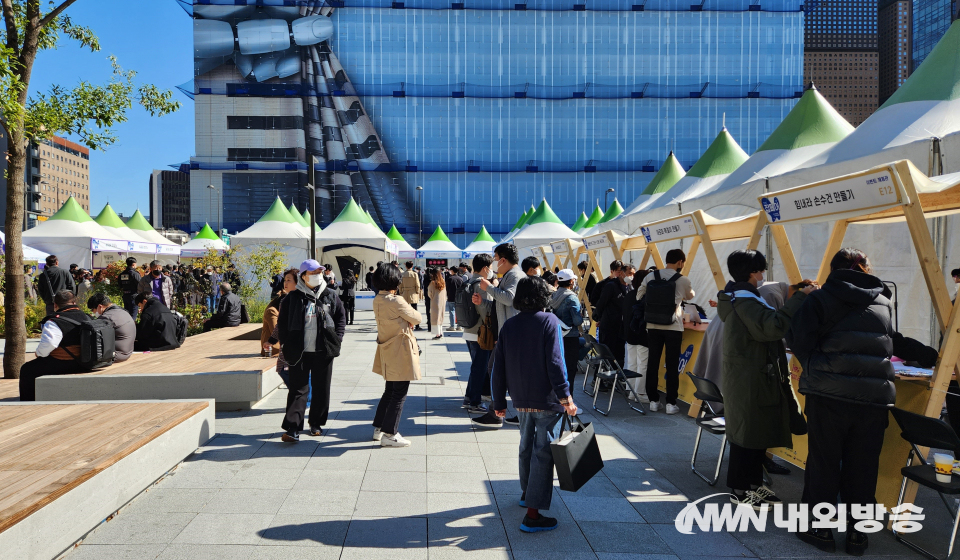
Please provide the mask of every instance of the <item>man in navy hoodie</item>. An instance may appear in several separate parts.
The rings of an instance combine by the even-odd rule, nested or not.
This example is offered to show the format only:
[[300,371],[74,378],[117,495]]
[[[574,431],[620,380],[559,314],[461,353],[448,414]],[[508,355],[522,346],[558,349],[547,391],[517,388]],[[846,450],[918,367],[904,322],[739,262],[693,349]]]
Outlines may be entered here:
[[503,323],[495,350],[495,358],[492,375],[493,410],[502,419],[506,414],[506,395],[507,391],[518,411],[521,440],[519,448],[519,466],[522,495],[519,504],[528,509],[519,529],[525,532],[549,531],[556,528],[557,520],[539,514],[540,509],[549,510],[553,491],[553,460],[549,444],[560,436],[562,413],[576,415],[577,408],[572,399],[568,382],[563,350],[561,325],[555,314],[544,312],[550,296],[547,283],[540,277],[524,277],[517,285],[513,306],[520,312]]

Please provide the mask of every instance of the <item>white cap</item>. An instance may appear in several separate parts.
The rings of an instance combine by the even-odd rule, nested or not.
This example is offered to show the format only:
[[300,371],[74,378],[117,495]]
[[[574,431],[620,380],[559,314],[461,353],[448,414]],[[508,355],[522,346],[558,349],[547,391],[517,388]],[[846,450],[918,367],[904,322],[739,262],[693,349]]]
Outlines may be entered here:
[[561,269],[557,274],[557,278],[559,282],[564,282],[572,280],[577,278],[571,269]]

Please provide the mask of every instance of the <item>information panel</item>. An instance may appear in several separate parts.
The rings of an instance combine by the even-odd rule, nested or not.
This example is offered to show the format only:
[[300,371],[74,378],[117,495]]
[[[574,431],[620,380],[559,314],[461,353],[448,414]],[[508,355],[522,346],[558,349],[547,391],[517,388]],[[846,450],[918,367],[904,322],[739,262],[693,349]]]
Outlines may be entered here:
[[862,214],[871,211],[877,211],[899,205],[904,200],[891,168],[882,169],[839,178],[829,181],[769,194],[758,198],[770,223],[778,223],[812,219],[843,214]]
[[569,250],[568,244],[566,240],[562,240],[551,243],[551,248],[554,254],[566,254]]
[[605,233],[582,239],[585,250],[597,250],[611,247],[609,236]]
[[699,234],[693,219],[691,215],[685,215],[670,219],[653,223],[641,227],[641,232],[648,243],[654,243],[695,236]]

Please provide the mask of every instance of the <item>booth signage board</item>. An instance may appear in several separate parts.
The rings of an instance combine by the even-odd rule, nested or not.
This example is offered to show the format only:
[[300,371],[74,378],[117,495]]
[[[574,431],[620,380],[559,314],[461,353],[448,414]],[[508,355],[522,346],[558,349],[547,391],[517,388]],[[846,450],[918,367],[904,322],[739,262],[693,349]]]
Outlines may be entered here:
[[609,236],[605,233],[582,239],[585,250],[597,250],[611,247]]
[[681,216],[667,220],[646,225],[641,227],[641,232],[647,243],[656,243],[700,235],[692,217],[688,215],[686,216]]
[[423,257],[419,257],[417,252],[415,251],[399,251],[398,257],[403,258],[421,258]]
[[157,254],[163,254],[180,255],[180,247],[175,245],[167,245],[157,244]]
[[563,240],[563,241],[552,242],[550,245],[552,250],[555,254],[559,254],[568,253],[569,249],[567,241]]
[[152,243],[134,242],[129,242],[130,252],[146,254],[152,254],[156,253],[157,245]]
[[426,261],[426,266],[431,267],[440,267],[447,268],[448,259],[439,258],[427,258]]
[[388,253],[396,255],[399,252],[396,244],[392,242],[386,240],[385,245],[385,251]]
[[462,257],[462,252],[458,251],[416,251],[416,258],[429,260],[434,259],[458,259]]
[[546,262],[546,258],[545,254],[541,248],[539,247],[533,247],[532,250],[533,256],[534,256],[543,262]]
[[864,214],[900,205],[904,200],[901,188],[892,168],[884,168],[879,170],[842,177],[832,180],[757,197],[770,223],[780,223],[814,219],[843,214]]
[[181,250],[181,256],[184,257],[193,258],[198,257],[202,257],[208,254],[208,250],[198,249],[187,249],[185,250]]
[[109,251],[114,252],[128,252],[130,248],[130,243],[126,241],[102,239],[91,239],[91,250],[95,252]]

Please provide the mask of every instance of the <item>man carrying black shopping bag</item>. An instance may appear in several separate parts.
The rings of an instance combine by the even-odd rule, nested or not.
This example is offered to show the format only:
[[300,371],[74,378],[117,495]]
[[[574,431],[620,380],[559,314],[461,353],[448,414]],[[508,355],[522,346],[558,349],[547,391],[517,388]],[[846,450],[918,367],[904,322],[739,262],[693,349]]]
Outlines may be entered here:
[[519,465],[521,494],[520,505],[528,510],[519,528],[524,532],[548,531],[557,528],[557,519],[540,515],[540,509],[549,510],[553,492],[554,463],[550,444],[560,436],[562,414],[576,414],[577,408],[571,397],[564,361],[561,325],[556,316],[543,311],[548,303],[550,294],[547,283],[540,277],[525,277],[518,282],[513,306],[520,312],[503,323],[495,350],[492,377],[493,409],[499,418],[506,416],[506,395],[508,391],[519,414],[521,440],[519,450]]

